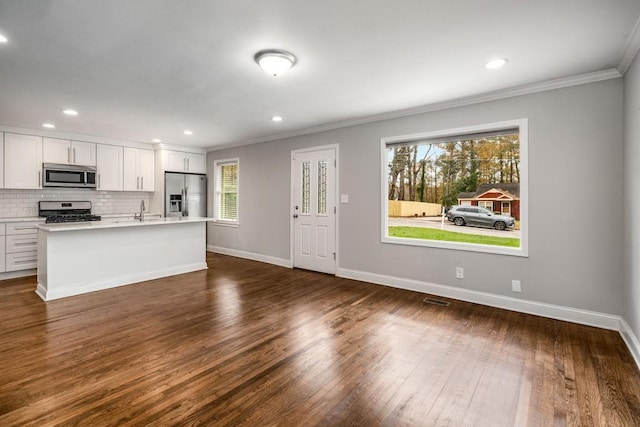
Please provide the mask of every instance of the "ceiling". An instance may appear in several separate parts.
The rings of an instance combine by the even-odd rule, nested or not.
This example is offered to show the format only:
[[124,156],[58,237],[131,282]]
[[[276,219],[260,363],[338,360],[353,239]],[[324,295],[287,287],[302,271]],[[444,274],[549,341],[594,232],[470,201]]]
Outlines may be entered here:
[[[10,42],[0,45],[0,125],[38,130],[43,122],[54,122],[58,132],[140,142],[160,138],[163,143],[211,148],[257,142],[383,114],[554,79],[616,68],[628,50],[640,12],[640,1],[634,0],[437,0],[330,0],[316,1],[284,0],[135,0],[0,0],[0,31]],[[299,62],[286,74],[275,78],[262,71],[252,59],[257,51],[269,48],[285,49],[296,55]],[[499,71],[484,68],[486,60],[505,56],[509,63]],[[60,112],[67,107],[79,110],[79,116],[69,118]],[[280,124],[270,121],[274,114],[285,118]],[[185,128],[194,131],[190,137],[183,134]]]

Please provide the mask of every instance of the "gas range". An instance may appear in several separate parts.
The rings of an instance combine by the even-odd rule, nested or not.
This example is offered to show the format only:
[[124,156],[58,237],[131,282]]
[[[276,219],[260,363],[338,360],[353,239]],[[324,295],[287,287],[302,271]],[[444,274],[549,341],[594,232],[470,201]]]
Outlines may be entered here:
[[39,201],[39,216],[46,218],[46,223],[61,223],[74,222],[97,221],[101,220],[101,216],[91,214],[91,201],[54,201]]

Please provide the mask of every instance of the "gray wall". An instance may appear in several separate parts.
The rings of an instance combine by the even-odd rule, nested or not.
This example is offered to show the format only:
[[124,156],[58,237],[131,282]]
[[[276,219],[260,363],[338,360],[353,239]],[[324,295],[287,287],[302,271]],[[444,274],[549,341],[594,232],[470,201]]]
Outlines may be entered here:
[[[212,245],[289,259],[290,150],[339,143],[339,193],[350,195],[350,204],[340,204],[338,253],[340,268],[355,270],[447,285],[618,315],[622,311],[623,225],[619,219],[623,196],[623,79],[606,81],[384,121],[238,148],[209,152],[208,171],[212,177],[214,159],[240,157],[240,228],[231,228],[209,225],[207,242]],[[529,258],[442,249],[384,244],[380,242],[381,200],[380,137],[456,128],[514,119],[529,118]],[[511,279],[522,280],[522,294],[511,294]],[[465,280],[455,280],[455,266],[465,267]]]
[[635,60],[625,75],[624,82],[625,119],[624,124],[624,150],[625,192],[624,196],[625,204],[625,271],[623,301],[624,299],[623,316],[633,331],[636,337],[640,337],[640,224],[638,220],[640,216],[640,89],[640,59],[637,55]]

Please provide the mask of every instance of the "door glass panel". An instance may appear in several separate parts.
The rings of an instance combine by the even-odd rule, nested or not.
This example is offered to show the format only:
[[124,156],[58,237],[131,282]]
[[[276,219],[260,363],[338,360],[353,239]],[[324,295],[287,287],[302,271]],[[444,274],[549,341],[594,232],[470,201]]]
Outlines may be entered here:
[[317,191],[318,199],[318,215],[326,215],[327,211],[326,207],[327,191],[327,160],[323,160],[318,162],[318,193]]
[[301,214],[310,214],[310,162],[303,162],[302,165],[302,209]]

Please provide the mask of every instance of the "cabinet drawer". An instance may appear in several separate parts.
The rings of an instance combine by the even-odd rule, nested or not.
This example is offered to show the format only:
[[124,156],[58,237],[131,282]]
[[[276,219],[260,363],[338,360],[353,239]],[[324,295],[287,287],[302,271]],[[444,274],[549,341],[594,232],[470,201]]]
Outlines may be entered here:
[[3,223],[1,224],[0,225],[0,235],[4,236],[6,233],[6,229],[5,225],[7,225]]
[[17,235],[10,235],[6,236],[6,253],[12,253],[32,251],[37,251],[38,234],[19,234]]
[[6,224],[6,234],[9,235],[26,234],[37,233],[36,222],[24,222],[22,223],[10,223]]
[[28,252],[24,252],[18,253],[6,254],[6,271],[8,272],[28,269],[32,269],[37,267],[37,251],[32,251]]

